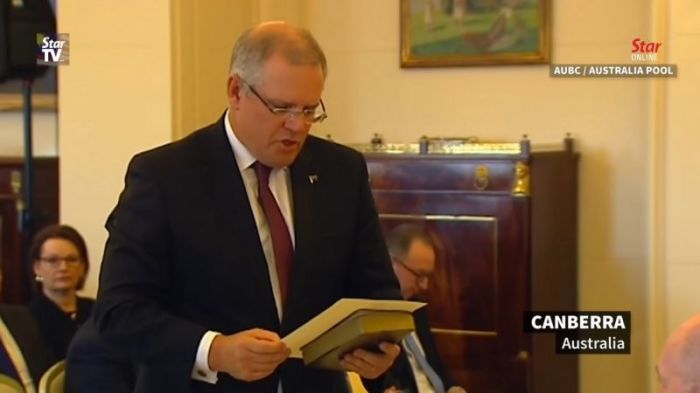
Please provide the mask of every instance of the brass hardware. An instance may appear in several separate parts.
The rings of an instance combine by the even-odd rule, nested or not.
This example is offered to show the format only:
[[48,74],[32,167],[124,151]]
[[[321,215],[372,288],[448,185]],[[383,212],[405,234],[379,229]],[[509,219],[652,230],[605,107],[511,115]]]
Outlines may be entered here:
[[524,350],[520,350],[522,351],[519,351],[515,358],[518,361],[527,361],[529,357],[529,352]]
[[16,170],[12,170],[10,176],[10,184],[12,191],[16,198],[16,209],[18,213],[18,216],[22,217],[22,213],[24,209],[24,201],[21,194],[22,190],[22,173]]
[[[433,141],[431,140],[423,149],[430,155],[436,156],[447,155],[519,155],[523,152],[519,143],[452,143]],[[421,151],[421,143],[389,143],[375,144],[371,143],[369,144],[351,144],[349,146],[363,153],[380,153],[403,154],[419,154]],[[423,145],[426,145],[424,140]]]
[[452,215],[444,215],[422,214],[402,214],[384,213],[380,213],[379,217],[383,219],[417,220],[434,221],[468,221],[491,222],[496,222],[496,217],[460,215],[458,216]]
[[373,150],[376,151],[382,150],[381,149],[384,144],[384,143],[383,139],[381,135],[377,133],[375,133],[370,142],[370,146],[371,145]]
[[400,154],[419,154],[419,144],[404,144],[384,143],[380,145],[366,144],[354,144],[348,145],[361,153],[377,153]]
[[419,154],[428,154],[429,150],[429,139],[427,136],[423,135],[419,140]]
[[20,193],[22,184],[22,176],[20,171],[14,170],[11,173],[10,185],[13,193],[14,194],[16,195]]
[[475,174],[474,185],[477,190],[482,191],[486,189],[488,185],[489,170],[486,165],[478,165],[475,170]]
[[515,180],[512,192],[514,196],[530,196],[530,170],[528,165],[522,162],[517,162],[514,169],[515,173]]
[[519,143],[472,143],[468,144],[464,144],[444,147],[442,153],[453,154],[476,154],[491,155],[495,154],[498,155],[502,154],[511,155],[519,155],[521,151]]

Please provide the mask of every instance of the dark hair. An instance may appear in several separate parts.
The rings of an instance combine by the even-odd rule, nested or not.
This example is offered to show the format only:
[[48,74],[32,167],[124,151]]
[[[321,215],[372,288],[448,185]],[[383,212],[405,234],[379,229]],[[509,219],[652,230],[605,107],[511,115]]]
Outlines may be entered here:
[[414,240],[419,240],[435,249],[435,243],[431,237],[422,226],[414,224],[402,224],[392,230],[387,237],[387,245],[390,254],[395,257],[404,257],[408,251]]
[[[33,238],[29,249],[30,271],[33,265],[41,259],[41,250],[45,242],[50,239],[63,239],[72,243],[76,248],[85,268],[85,275],[89,270],[89,261],[86,243],[80,233],[73,227],[66,225],[53,224],[45,227],[35,234]],[[78,282],[77,289],[82,289],[85,282],[85,277]],[[38,282],[37,288],[42,285]]]

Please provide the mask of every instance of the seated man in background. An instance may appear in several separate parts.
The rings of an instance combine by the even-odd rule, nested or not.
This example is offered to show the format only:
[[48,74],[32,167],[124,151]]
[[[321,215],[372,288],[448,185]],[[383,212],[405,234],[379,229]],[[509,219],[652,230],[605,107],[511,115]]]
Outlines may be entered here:
[[657,366],[657,371],[661,385],[660,393],[693,393],[700,392],[700,314],[696,314],[686,321],[671,334],[667,341]]
[[[426,308],[424,307],[415,312],[414,317],[416,330],[404,339],[402,343],[406,356],[399,357],[385,379],[387,388],[384,392],[421,393],[465,393],[464,389],[456,385],[444,369],[438,355],[429,324]],[[389,235],[387,241],[394,271],[399,281],[403,298],[407,300],[416,300],[420,294],[428,290],[431,277],[435,269],[436,257],[434,241],[420,226],[406,224],[395,228]]]
[[19,381],[27,393],[35,393],[42,375],[52,364],[54,360],[48,347],[45,343],[39,331],[37,324],[27,307],[11,305],[0,305],[0,374],[4,374]]

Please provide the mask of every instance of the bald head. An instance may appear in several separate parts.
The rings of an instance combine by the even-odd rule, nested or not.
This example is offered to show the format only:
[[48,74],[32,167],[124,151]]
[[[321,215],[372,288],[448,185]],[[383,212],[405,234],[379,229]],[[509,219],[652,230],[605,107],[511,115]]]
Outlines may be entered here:
[[686,321],[672,333],[668,339],[661,356],[658,366],[658,370],[662,385],[662,392],[667,393],[700,393],[700,314],[697,314]]
[[278,54],[292,65],[317,65],[321,68],[324,78],[327,74],[327,65],[325,55],[317,42],[308,30],[302,29],[282,21],[269,21],[261,24],[244,32],[237,41],[234,47],[231,59],[230,71],[231,75],[237,74],[247,82],[256,86],[262,84],[262,70],[265,62],[274,55]]

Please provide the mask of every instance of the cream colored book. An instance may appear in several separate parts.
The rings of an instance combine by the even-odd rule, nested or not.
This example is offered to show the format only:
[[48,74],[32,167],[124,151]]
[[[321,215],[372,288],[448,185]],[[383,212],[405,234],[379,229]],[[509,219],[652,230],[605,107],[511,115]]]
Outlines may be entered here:
[[372,351],[379,351],[377,344],[384,341],[396,343],[415,329],[412,313],[404,311],[366,310],[359,310],[317,338],[301,348],[303,356],[304,364],[316,367],[344,371],[339,362],[343,355],[357,348],[362,348]]
[[303,358],[305,364],[330,369],[343,370],[338,361],[342,355],[356,348],[374,349],[380,341],[397,342],[414,330],[412,313],[426,304],[418,302],[391,300],[354,299],[342,299],[282,339],[292,351],[291,357]]

